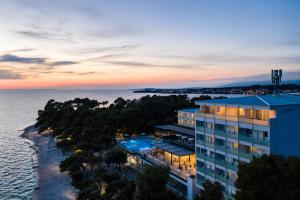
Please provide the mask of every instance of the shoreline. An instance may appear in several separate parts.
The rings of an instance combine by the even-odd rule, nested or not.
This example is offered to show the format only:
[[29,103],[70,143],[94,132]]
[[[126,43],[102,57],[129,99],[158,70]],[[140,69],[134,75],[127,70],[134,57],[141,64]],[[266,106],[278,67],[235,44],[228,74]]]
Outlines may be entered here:
[[60,163],[65,157],[61,151],[56,146],[53,138],[48,135],[42,134],[37,134],[37,130],[36,130],[33,125],[24,129],[22,134],[20,136],[29,140],[33,142],[33,145],[30,146],[34,152],[32,156],[32,167],[34,168],[36,180],[36,185],[33,192],[32,197],[33,200],[41,200],[39,199],[48,200],[76,200],[76,192],[75,188],[71,184],[71,178],[65,173],[60,172],[59,167]]

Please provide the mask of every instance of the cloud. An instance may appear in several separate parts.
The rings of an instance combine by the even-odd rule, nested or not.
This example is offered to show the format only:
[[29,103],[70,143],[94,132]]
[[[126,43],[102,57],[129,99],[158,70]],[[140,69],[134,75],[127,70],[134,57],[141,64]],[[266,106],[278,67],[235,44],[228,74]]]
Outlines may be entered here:
[[20,31],[16,31],[16,33],[24,36],[36,39],[41,39],[54,40],[67,41],[71,41],[71,34],[69,33],[65,33],[54,31],[36,30],[24,30]]
[[135,27],[123,26],[119,26],[121,27],[103,28],[99,29],[92,32],[91,31],[89,35],[97,37],[106,38],[113,38],[130,37],[141,34],[141,30],[139,30]]
[[1,70],[0,68],[0,80],[9,79],[23,79],[22,75],[18,73],[6,70]]
[[182,60],[197,61],[211,63],[208,65],[211,65],[215,63],[245,63],[243,62],[250,63],[258,63],[256,62],[263,63],[300,63],[300,55],[295,55],[275,56],[253,55],[241,55],[237,54],[221,53],[217,53],[215,54],[201,54],[197,56],[174,55],[167,55],[162,57],[164,57],[170,59],[170,58]]
[[20,57],[15,55],[9,54],[5,54],[1,56],[0,57],[0,62],[7,62],[24,63],[40,64],[44,64],[46,61],[46,59],[45,58],[35,57]]
[[70,65],[77,64],[80,62],[70,61],[56,61],[58,62],[54,62],[47,64],[50,66],[57,66]]
[[[21,57],[16,55],[10,54],[5,54],[1,56],[0,57],[0,62],[10,62],[28,64],[41,64],[47,67],[46,68],[46,69],[51,70],[49,69],[54,69],[54,67],[68,65],[78,64],[80,62],[70,61],[61,61],[51,62],[47,62],[48,59],[47,58],[37,57]],[[38,68],[34,67],[31,67],[32,70],[36,70]],[[42,67],[44,68],[46,67]]]
[[27,52],[35,50],[31,48],[23,48],[21,49],[16,49],[8,51],[9,52]]
[[89,48],[81,49],[80,48],[79,53],[100,53],[105,52],[118,51],[131,50],[136,48],[140,46],[136,45],[122,45],[120,46],[113,46],[107,47],[93,48]]
[[203,66],[201,65],[197,65],[185,64],[187,65],[180,64],[182,65],[176,64],[167,64],[169,65],[163,64],[156,64],[140,62],[126,61],[108,61],[106,63],[117,65],[131,67],[139,67],[156,68],[172,68],[181,69],[185,69],[189,68],[190,69],[194,68],[196,69],[203,68]]

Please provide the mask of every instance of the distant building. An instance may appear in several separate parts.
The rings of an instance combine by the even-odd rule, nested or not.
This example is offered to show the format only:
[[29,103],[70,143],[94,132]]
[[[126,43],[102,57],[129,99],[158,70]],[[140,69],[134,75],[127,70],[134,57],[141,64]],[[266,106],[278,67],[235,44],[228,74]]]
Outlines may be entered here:
[[260,156],[264,154],[270,154],[293,155],[300,156],[300,96],[284,95],[267,95],[265,96],[251,96],[223,99],[206,100],[196,102],[200,107],[197,112],[196,117],[196,136],[195,140],[196,156],[196,184],[198,188],[203,189],[202,185],[206,179],[213,181],[218,181],[223,187],[224,195],[226,199],[233,199],[233,195],[237,192],[234,183],[237,178],[238,163],[243,162],[248,163],[255,156]]
[[196,113],[198,109],[196,108],[193,108],[189,109],[184,109],[176,111],[178,112],[178,125],[189,127],[194,129],[195,127],[195,113]]

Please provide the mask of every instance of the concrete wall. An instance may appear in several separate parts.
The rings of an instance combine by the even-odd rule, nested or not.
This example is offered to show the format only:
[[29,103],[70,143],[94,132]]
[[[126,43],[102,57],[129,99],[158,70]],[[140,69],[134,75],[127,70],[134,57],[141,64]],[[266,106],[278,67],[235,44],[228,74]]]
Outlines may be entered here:
[[270,145],[271,154],[279,154],[287,156],[290,155],[295,155],[300,157],[300,105],[295,106],[285,106],[273,108],[276,110],[276,118],[271,120],[270,129],[271,135],[270,134],[271,147]]

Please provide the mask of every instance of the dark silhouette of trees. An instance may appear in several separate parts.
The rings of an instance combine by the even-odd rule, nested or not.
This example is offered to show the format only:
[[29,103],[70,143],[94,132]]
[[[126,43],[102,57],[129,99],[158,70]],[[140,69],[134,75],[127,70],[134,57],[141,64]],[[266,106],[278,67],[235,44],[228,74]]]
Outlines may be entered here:
[[108,166],[113,163],[113,164],[117,164],[119,168],[119,172],[121,169],[121,165],[125,163],[126,163],[127,159],[127,154],[123,151],[115,148],[110,150],[106,152],[105,153],[104,160],[105,162]]
[[204,190],[201,190],[199,195],[196,198],[196,200],[223,200],[224,198],[222,193],[221,186],[218,182],[212,182],[208,180],[205,180],[207,181],[203,184]]
[[180,199],[177,195],[170,191],[166,189],[166,185],[168,181],[169,175],[169,171],[170,169],[166,167],[152,166],[146,166],[143,170],[143,171],[139,176],[137,182],[136,200],[154,200],[161,199],[178,200]]
[[238,178],[236,182],[236,186],[238,190],[236,194],[236,200],[270,200],[268,199],[277,200],[295,200],[299,199],[300,195],[300,159],[295,157],[285,157],[272,155],[270,156],[265,155],[257,159],[256,157],[249,163],[244,163],[239,165]]

